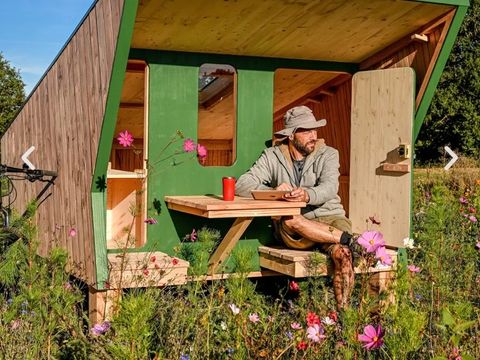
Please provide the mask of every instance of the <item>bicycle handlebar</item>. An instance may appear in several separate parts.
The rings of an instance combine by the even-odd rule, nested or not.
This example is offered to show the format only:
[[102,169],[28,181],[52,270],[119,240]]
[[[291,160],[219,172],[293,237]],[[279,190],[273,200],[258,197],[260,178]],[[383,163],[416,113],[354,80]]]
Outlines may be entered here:
[[57,172],[53,171],[36,169],[32,170],[27,168],[17,168],[8,166],[1,164],[0,165],[0,175],[2,175],[8,173],[21,173],[25,174],[30,177],[36,178],[40,178],[44,176],[55,177],[57,176]]

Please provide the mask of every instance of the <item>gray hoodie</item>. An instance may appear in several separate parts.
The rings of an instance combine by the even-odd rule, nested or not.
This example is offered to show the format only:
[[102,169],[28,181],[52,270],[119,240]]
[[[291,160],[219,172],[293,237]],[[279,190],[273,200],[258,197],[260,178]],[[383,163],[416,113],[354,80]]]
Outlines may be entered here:
[[[306,190],[310,199],[306,208],[302,209],[302,214],[308,219],[331,215],[344,216],[345,212],[338,196],[339,179],[339,154],[337,150],[326,145],[321,138],[312,153],[307,156],[299,185]],[[251,197],[251,190],[262,190],[273,189],[282,183],[295,184],[292,160],[286,144],[280,144],[264,150],[261,156],[249,170],[239,178],[236,184],[236,195],[247,197]]]

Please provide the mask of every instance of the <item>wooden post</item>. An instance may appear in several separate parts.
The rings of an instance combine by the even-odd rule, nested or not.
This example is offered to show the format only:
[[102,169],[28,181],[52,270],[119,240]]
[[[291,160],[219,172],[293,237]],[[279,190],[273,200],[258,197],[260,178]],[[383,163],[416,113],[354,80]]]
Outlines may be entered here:
[[118,309],[119,302],[121,298],[122,293],[121,289],[98,290],[89,285],[89,294],[88,303],[89,317],[90,323],[92,326],[95,324],[101,323],[106,320],[111,320],[114,314]]

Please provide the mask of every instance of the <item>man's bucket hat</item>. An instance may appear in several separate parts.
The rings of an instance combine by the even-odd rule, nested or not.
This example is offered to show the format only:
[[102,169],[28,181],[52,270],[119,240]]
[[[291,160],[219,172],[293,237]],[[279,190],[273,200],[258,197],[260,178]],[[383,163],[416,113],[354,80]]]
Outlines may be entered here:
[[326,119],[316,120],[311,109],[306,106],[298,106],[294,107],[287,111],[284,117],[284,123],[285,129],[277,132],[276,131],[274,135],[281,137],[289,136],[295,132],[298,128],[307,129],[313,129],[325,126],[327,122]]

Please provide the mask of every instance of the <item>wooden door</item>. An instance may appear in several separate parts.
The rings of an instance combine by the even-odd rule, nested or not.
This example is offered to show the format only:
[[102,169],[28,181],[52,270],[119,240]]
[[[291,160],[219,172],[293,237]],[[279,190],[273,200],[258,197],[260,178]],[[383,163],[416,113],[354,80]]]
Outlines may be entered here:
[[[350,197],[349,216],[353,224],[353,231],[359,233],[365,231],[367,227],[381,231],[387,244],[402,247],[404,238],[409,236],[410,231],[411,197],[411,172],[412,159],[401,155],[401,143],[411,146],[414,111],[415,72],[410,68],[397,68],[393,69],[360,72],[354,75],[352,83],[351,148],[350,173]],[[371,221],[367,226],[367,220],[372,215],[382,223],[378,226],[372,226]]]

